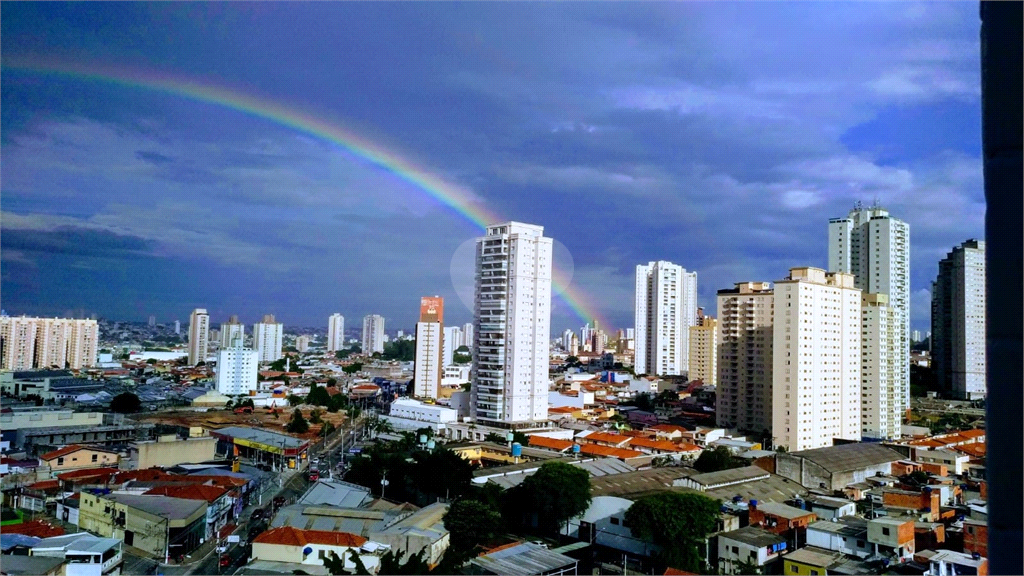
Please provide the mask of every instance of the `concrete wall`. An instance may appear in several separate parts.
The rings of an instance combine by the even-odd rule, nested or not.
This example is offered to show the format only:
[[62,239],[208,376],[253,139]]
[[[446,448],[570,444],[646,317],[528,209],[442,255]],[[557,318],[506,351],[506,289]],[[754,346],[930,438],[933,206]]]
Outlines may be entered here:
[[886,474],[891,474],[891,463],[885,463],[867,467],[858,470],[838,472],[833,474],[812,461],[787,453],[783,453],[776,456],[776,474],[797,482],[808,488],[824,488],[830,490],[840,490],[850,484],[862,482],[868,478],[876,476],[880,472]]
[[136,469],[145,469],[153,467],[169,467],[184,463],[196,463],[214,459],[216,451],[217,439],[213,437],[202,437],[198,438],[192,438],[186,441],[154,442],[138,442],[133,446],[137,452],[137,459],[135,465]]

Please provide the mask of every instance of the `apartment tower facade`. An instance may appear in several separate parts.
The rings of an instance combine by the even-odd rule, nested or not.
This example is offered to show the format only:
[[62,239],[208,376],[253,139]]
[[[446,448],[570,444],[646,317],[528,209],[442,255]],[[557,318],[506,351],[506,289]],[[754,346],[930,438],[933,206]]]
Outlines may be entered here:
[[883,440],[900,439],[904,408],[898,361],[900,357],[900,336],[903,320],[898,310],[890,306],[888,296],[884,294],[862,294],[862,340],[861,387],[862,437]]
[[736,284],[734,288],[721,290],[717,292],[718,330],[716,419],[719,426],[758,435],[771,431],[773,414],[772,405],[773,361],[774,291],[770,282],[745,282]]
[[25,370],[54,367],[79,369],[92,366],[96,364],[99,332],[97,321],[89,319],[74,319],[0,316],[0,366],[4,370]]
[[231,315],[228,322],[220,324],[220,347],[223,348],[233,347],[236,339],[241,339],[244,344],[245,336],[244,324],[240,322],[237,315]]
[[697,272],[687,272],[685,268],[666,261],[658,261],[636,267],[635,298],[635,348],[634,367],[637,374],[645,374],[666,376],[684,374],[689,368],[689,327],[696,325],[696,314]]
[[444,330],[443,321],[444,303],[443,298],[437,296],[421,298],[419,321],[416,326],[416,339],[414,373],[414,392],[416,397],[434,399],[438,398],[444,366],[443,361]]
[[829,219],[828,271],[847,273],[855,275],[855,287],[866,293],[886,294],[889,298],[889,305],[899,313],[903,321],[903,326],[899,333],[899,355],[896,361],[899,375],[903,406],[909,406],[910,394],[910,232],[908,223],[891,216],[889,212],[876,204],[864,209],[859,202],[846,218]]
[[383,353],[384,349],[385,336],[384,331],[384,317],[379,315],[368,315],[363,318],[362,343],[362,350],[363,354],[370,355],[377,352]]
[[773,444],[795,451],[831,446],[835,438],[861,440],[861,309],[862,293],[854,284],[854,275],[846,273],[828,273],[818,267],[791,268],[789,277],[775,283],[773,343],[772,426]]
[[693,380],[699,379],[708,384],[717,385],[718,322],[714,317],[708,316],[699,317],[698,325],[689,328],[689,364],[688,379]]
[[188,347],[188,361],[191,366],[195,366],[201,361],[205,362],[208,354],[209,340],[209,316],[206,309],[197,308],[193,310],[190,316]]
[[983,398],[987,396],[986,373],[986,337],[985,242],[971,239],[954,248],[939,264],[939,271],[932,288],[931,348],[933,366],[940,386],[957,398],[970,400]]
[[253,334],[254,342],[254,348],[258,355],[259,362],[275,362],[283,357],[283,324],[276,321],[274,314],[264,315],[261,322],[254,324]]
[[550,329],[553,239],[543,236],[543,227],[514,221],[488,226],[486,235],[476,240],[476,290],[474,308],[474,331],[471,406],[472,418],[481,424],[510,428],[546,421],[548,405],[548,346]]
[[330,316],[328,321],[327,344],[327,352],[332,353],[345,349],[345,338],[344,334],[345,320],[344,316],[339,313],[335,313]]

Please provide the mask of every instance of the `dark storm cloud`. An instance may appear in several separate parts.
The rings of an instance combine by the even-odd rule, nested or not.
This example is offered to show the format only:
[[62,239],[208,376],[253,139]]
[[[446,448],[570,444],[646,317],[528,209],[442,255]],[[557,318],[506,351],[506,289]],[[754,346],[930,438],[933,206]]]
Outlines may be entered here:
[[[183,4],[22,3],[5,5],[1,39],[4,58],[26,54],[147,69],[239,90],[341,125],[451,183],[466,187],[498,215],[545,224],[548,234],[566,244],[577,265],[574,282],[618,325],[631,325],[632,270],[637,263],[666,258],[698,271],[701,305],[713,306],[713,291],[743,280],[778,280],[796,265],[825,265],[826,220],[876,197],[911,225],[915,325],[928,319],[920,293],[934,277],[934,262],[966,237],[981,235],[977,8],[964,3],[715,3],[229,3]],[[9,220],[42,236],[13,236],[25,245],[11,251],[26,270],[58,262],[24,246],[61,246],[50,234],[62,225],[137,239],[183,275],[180,299],[137,297],[136,307],[193,306],[258,315],[266,308],[311,322],[337,310],[352,318],[377,311],[411,328],[416,296],[446,291],[447,261],[458,244],[479,231],[414,185],[315,138],[227,108],[136,88],[3,70],[2,101],[4,208],[26,216]],[[46,300],[62,311],[67,294],[48,294],[42,279],[23,306]],[[580,323],[561,310],[552,321],[553,330]],[[83,245],[101,247],[108,239],[84,236]],[[143,264],[127,257],[119,266],[142,270]],[[5,265],[5,302],[11,282]]]
[[67,226],[62,226],[52,230],[6,229],[0,237],[0,245],[5,250],[29,253],[62,254],[85,256],[99,256],[109,258],[142,257],[152,248],[152,243],[142,238],[128,235],[120,235],[109,231],[84,229]]

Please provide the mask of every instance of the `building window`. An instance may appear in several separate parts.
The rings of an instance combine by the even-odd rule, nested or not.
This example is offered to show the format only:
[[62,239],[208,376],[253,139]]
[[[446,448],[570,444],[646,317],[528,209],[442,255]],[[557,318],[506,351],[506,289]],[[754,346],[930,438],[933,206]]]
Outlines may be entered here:
[[793,573],[797,573],[798,571],[798,567],[795,565],[791,565],[790,567],[790,571]]
[[98,456],[97,454],[93,454],[91,457],[91,461],[93,462],[97,462],[98,458]]
[[62,457],[58,457],[57,461],[57,465],[59,466],[64,464],[64,458]]
[[890,531],[889,528],[885,527],[883,527],[882,530],[882,534],[887,536],[890,535]]

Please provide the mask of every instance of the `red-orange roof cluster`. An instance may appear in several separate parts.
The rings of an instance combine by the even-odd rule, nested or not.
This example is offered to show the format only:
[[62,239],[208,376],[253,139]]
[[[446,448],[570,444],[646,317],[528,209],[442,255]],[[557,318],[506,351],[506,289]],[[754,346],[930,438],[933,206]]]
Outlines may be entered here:
[[288,526],[282,526],[262,533],[252,542],[255,543],[294,546],[304,546],[308,544],[313,544],[352,547],[360,547],[368,540],[361,536],[349,533],[317,530],[303,530]]
[[563,451],[570,448],[574,443],[570,441],[541,436],[531,435],[529,438],[529,445],[538,447]]
[[146,492],[146,494],[153,495],[160,495],[191,500],[202,500],[211,504],[228,492],[227,488],[202,484],[194,484],[182,485],[178,485],[162,486],[156,487]]

